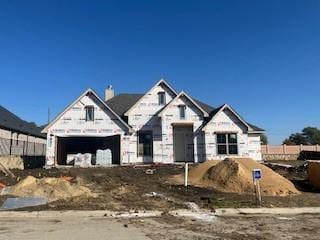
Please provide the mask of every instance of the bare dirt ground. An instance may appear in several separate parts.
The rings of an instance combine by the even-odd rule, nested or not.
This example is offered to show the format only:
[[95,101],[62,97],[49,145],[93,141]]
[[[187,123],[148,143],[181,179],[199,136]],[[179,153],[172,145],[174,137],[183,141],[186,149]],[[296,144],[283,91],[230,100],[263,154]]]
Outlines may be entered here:
[[[11,178],[0,173],[0,182],[10,186],[30,175],[38,178],[45,177],[53,177],[70,176],[74,178],[70,182],[76,182],[88,187],[93,193],[97,193],[98,197],[92,198],[78,197],[68,200],[59,200],[44,206],[31,208],[27,210],[68,210],[72,209],[77,210],[101,210],[105,209],[110,210],[126,211],[131,210],[159,210],[164,212],[176,209],[186,208],[184,202],[194,202],[202,208],[213,210],[220,207],[255,207],[255,200],[253,195],[243,195],[231,193],[223,193],[211,188],[202,188],[190,186],[186,187],[179,185],[173,185],[168,183],[167,179],[176,174],[184,172],[182,165],[150,165],[148,166],[129,166],[102,168],[63,168],[20,170],[14,170],[15,178]],[[277,172],[293,181],[296,186],[303,193],[298,195],[283,197],[263,197],[263,207],[295,207],[320,206],[320,194],[307,183],[305,173],[294,170],[288,170],[280,168],[274,168]],[[144,195],[152,192],[162,194],[161,197],[156,196],[152,197]],[[0,205],[5,199],[9,196],[0,196]],[[145,172],[149,169],[155,170],[152,175]]]
[[148,237],[154,240],[209,240],[213,239],[236,240],[272,240],[277,239],[284,240],[303,239],[314,240],[319,239],[320,230],[318,226],[320,219],[320,215],[297,215],[293,216],[254,216],[232,217],[217,217],[215,221],[209,223],[183,218],[178,218],[171,216],[165,216],[157,218],[135,219],[126,220],[129,226],[133,225],[137,228],[142,230]]

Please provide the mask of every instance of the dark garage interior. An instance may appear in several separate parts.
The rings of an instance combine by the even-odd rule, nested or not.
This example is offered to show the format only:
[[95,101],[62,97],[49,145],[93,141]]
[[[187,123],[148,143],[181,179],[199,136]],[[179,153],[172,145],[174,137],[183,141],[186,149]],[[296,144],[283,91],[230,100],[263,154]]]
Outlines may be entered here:
[[57,146],[57,165],[67,165],[66,159],[67,161],[67,154],[88,153],[95,155],[98,149],[110,149],[112,153],[112,164],[120,164],[120,135],[114,135],[116,136],[102,137],[58,137]]

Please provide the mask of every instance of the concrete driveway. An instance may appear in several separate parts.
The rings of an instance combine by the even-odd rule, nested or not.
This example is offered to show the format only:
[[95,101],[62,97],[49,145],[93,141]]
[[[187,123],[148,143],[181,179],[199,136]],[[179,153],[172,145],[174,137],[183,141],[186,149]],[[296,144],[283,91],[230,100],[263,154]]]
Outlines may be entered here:
[[111,240],[145,240],[150,239],[138,229],[131,225],[126,225],[119,222],[115,219],[100,217],[77,217],[75,216],[71,217],[49,217],[42,217],[38,218],[32,217],[31,218],[25,217],[0,217],[0,240],[14,240],[18,239],[31,240],[41,239],[52,240],[59,240],[63,239],[74,240],[113,239]]

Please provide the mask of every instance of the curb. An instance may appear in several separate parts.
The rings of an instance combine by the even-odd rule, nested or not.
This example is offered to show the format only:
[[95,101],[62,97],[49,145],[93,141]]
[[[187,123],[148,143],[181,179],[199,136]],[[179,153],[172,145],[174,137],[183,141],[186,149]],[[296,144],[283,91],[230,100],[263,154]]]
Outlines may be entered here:
[[[188,217],[202,219],[206,218],[211,219],[217,216],[234,216],[257,215],[286,215],[309,214],[320,214],[320,207],[304,207],[300,208],[236,208],[238,209],[230,208],[224,208],[216,209],[216,212],[204,211],[178,210],[167,212],[173,216],[184,217]],[[65,211],[0,211],[0,218],[29,217],[47,217],[51,218],[58,217],[98,217],[121,218],[133,218],[156,217],[160,216],[164,213],[161,211],[152,211],[130,212],[122,212],[103,210],[86,211],[84,210],[69,210]]]
[[303,207],[299,208],[236,208],[238,209],[230,208],[225,208],[217,209],[215,213],[216,216],[227,216],[248,215],[286,215],[307,214],[320,214],[320,207]]

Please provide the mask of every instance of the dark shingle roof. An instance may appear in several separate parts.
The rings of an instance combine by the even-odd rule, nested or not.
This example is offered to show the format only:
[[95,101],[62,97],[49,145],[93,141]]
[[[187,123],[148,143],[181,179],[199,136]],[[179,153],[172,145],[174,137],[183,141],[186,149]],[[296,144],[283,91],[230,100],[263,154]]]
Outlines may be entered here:
[[[124,93],[115,96],[106,102],[108,106],[110,106],[114,112],[115,111],[119,116],[121,116],[135,104],[144,94],[134,94]],[[209,113],[214,109],[213,107],[200,101],[196,99],[193,99],[202,109]]]
[[125,94],[120,94],[115,96],[107,101],[106,102],[106,103],[110,108],[120,116],[124,116],[122,115],[133,106],[144,94],[133,94],[123,93]]
[[265,130],[252,124],[247,122],[248,125],[255,131],[263,131],[264,133]]
[[41,133],[42,128],[41,128],[37,126],[33,123],[28,122],[21,119],[17,116],[11,112],[0,105],[0,128],[3,128],[11,131],[15,131],[21,133],[27,134],[38,137],[45,138],[46,138],[45,134]]
[[[112,110],[116,112],[119,116],[123,116],[123,114],[133,106],[144,94],[136,94],[124,93],[115,96],[106,102],[108,106],[112,108]],[[209,105],[198,100],[193,98],[194,101],[204,110],[209,114],[209,118],[207,119],[211,119],[223,106],[218,107],[220,108],[215,108]],[[256,126],[249,123],[248,124],[249,126],[253,128],[254,131],[264,131],[264,130]]]

